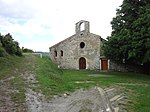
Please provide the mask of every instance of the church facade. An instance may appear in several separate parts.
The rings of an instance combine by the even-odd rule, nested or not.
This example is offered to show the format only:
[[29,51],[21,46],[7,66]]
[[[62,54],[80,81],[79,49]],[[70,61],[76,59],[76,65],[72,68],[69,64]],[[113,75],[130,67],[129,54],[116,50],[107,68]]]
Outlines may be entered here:
[[[50,56],[52,61],[57,64],[60,68],[65,69],[74,69],[78,70],[80,69],[99,70],[108,70],[109,68],[109,63],[107,59],[106,60],[102,54],[101,46],[103,41],[103,40],[100,36],[92,33],[90,33],[90,25],[88,21],[80,20],[82,21],[77,22],[75,26],[75,34],[49,48],[50,52]],[[82,31],[81,28],[81,24],[84,28]]]

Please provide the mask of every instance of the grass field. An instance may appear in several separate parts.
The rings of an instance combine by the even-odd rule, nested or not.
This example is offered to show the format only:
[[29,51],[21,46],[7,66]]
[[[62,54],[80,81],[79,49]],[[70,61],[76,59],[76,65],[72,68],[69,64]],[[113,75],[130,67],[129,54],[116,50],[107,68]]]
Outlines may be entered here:
[[[112,87],[119,88],[123,93],[127,94],[129,99],[130,99],[127,105],[129,112],[150,112],[150,76],[142,74],[133,73],[111,72],[87,71],[89,70],[77,71],[79,70],[62,70],[57,68],[57,65],[53,64],[50,59],[46,56],[43,56],[43,58],[37,57],[39,56],[27,55],[29,56],[22,57],[18,57],[14,56],[6,58],[0,58],[0,80],[4,80],[7,79],[12,78],[11,80],[7,81],[4,86],[5,87],[7,87],[11,89],[19,90],[19,92],[7,94],[6,94],[6,98],[9,94],[15,102],[20,106],[24,105],[25,99],[25,89],[28,85],[25,84],[23,79],[21,76],[22,73],[28,70],[32,70],[35,74],[37,81],[38,79],[38,84],[37,88],[33,88],[36,90],[34,91],[39,91],[46,95],[48,99],[49,98],[50,98],[54,95],[58,95],[63,93],[66,92],[74,91],[75,89],[92,87],[96,86],[105,87]],[[112,75],[112,77],[93,77],[87,76],[90,74],[97,74]],[[36,69],[33,69],[32,66],[35,66]],[[2,95],[5,95],[5,94],[1,92]],[[77,83],[77,82],[81,82],[82,83]]]
[[[75,89],[93,87],[93,86],[110,87],[120,88],[121,89],[123,93],[127,94],[130,100],[129,101],[127,105],[130,112],[150,112],[150,76],[149,76],[142,74],[132,73],[112,72],[107,72],[91,71],[85,70],[81,71],[75,70],[64,70],[58,69],[56,65],[51,62],[48,57],[44,57],[43,59],[39,59],[37,63],[38,67],[37,71],[37,77],[41,86],[41,88],[45,95],[49,96],[62,93],[68,91],[74,91]],[[90,74],[99,74],[112,75],[112,77],[93,77],[87,76]],[[90,83],[75,83],[78,82],[86,82],[88,81]]]

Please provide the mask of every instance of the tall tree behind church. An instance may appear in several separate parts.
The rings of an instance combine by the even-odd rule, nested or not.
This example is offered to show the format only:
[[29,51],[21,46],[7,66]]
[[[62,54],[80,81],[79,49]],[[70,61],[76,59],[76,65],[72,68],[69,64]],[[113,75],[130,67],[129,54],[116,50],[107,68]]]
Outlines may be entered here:
[[148,0],[124,0],[122,4],[119,9],[117,9],[116,17],[114,17],[111,23],[113,32],[112,30],[111,36],[107,38],[109,40],[104,44],[104,48],[105,54],[107,57],[116,61],[122,62],[123,58],[125,61],[125,63],[143,64],[146,72],[150,72],[148,71],[150,68],[150,1]]

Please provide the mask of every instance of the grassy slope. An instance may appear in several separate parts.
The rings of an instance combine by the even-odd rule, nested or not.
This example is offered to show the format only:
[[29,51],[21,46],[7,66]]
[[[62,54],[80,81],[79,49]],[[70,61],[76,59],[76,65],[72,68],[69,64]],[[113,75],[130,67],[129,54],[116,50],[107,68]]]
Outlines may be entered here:
[[38,89],[37,87],[38,90],[42,90],[44,94],[51,97],[52,95],[57,94],[60,90],[62,82],[61,84],[62,80],[63,82],[62,77],[62,71],[58,69],[56,65],[52,63],[50,59],[46,56],[43,56],[43,58],[38,60],[36,64],[37,69],[36,70],[36,77],[39,82],[40,85]]

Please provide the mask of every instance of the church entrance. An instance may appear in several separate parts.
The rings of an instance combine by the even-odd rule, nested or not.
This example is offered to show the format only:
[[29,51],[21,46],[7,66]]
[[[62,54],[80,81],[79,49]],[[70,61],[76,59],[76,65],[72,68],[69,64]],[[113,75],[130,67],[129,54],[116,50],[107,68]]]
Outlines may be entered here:
[[82,56],[79,60],[79,69],[86,69],[86,59],[83,57]]

